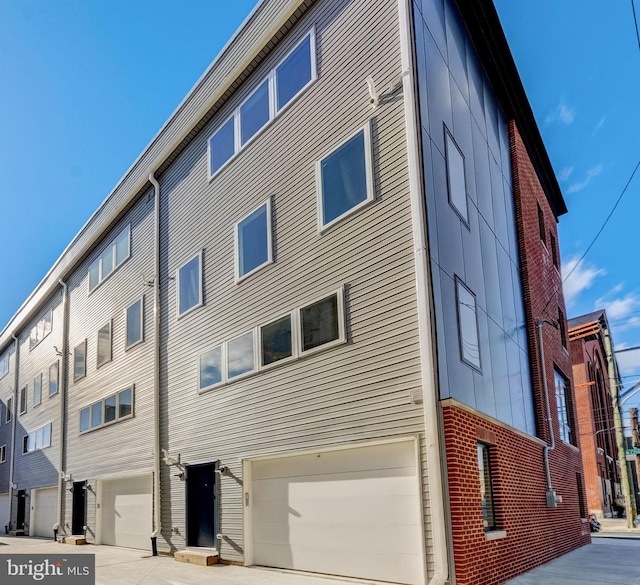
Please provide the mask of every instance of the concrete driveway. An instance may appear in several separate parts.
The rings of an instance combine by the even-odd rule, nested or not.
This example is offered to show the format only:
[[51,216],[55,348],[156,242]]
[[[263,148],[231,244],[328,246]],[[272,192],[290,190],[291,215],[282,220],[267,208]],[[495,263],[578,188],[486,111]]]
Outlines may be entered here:
[[[206,585],[295,585],[334,585],[341,583],[335,579],[318,577],[312,575],[266,569],[223,565],[204,567],[176,562],[172,557],[161,556],[153,557],[150,552],[107,546],[74,546],[56,543],[51,540],[25,537],[2,537],[0,539],[0,554],[84,554],[91,553],[95,555],[96,585]],[[359,585],[367,585],[367,581],[358,581]]]
[[510,581],[506,585],[640,585],[640,538],[627,537],[623,535],[608,534],[606,538],[593,538],[592,544],[583,547],[533,570]]

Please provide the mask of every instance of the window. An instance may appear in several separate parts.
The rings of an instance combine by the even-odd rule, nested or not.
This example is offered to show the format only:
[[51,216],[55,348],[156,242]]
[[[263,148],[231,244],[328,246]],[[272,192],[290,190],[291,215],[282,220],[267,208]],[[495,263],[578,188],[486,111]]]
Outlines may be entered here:
[[58,393],[59,377],[59,362],[57,361],[50,366],[49,371],[49,396],[53,396]]
[[559,261],[557,245],[556,239],[553,233],[549,232],[549,238],[551,250],[553,264],[557,269],[559,266]]
[[179,317],[197,307],[202,305],[203,301],[202,296],[202,253],[201,252],[177,270],[178,291],[178,315]]
[[48,309],[31,330],[30,335],[30,350],[34,349],[52,330],[52,309]]
[[74,382],[79,380],[86,376],[86,339],[83,342],[77,345],[74,349]]
[[24,436],[23,443],[23,454],[37,450],[43,449],[51,446],[51,438],[52,426],[51,423],[34,431]]
[[5,423],[6,422],[7,423],[11,422],[12,418],[13,404],[13,398],[9,397],[6,403]]
[[454,209],[465,223],[468,224],[468,213],[467,196],[465,172],[465,161],[464,156],[451,135],[445,126],[445,142],[447,169],[447,179],[449,203]]
[[275,69],[276,98],[277,110],[281,110],[290,102],[316,77],[315,62],[315,37],[312,31],[291,51]]
[[214,133],[208,141],[209,171],[211,179],[255,136],[306,88],[316,78],[315,33],[312,29],[276,67],[269,72],[267,76],[249,96]]
[[239,280],[251,274],[272,261],[271,211],[271,202],[269,200],[238,223],[235,227],[236,259],[236,280]]
[[26,386],[20,390],[19,400],[20,398],[20,413],[21,415],[27,412],[27,401],[28,387]]
[[546,245],[546,233],[544,215],[543,211],[539,203],[536,203],[537,207],[538,222],[539,228],[539,233],[541,241]]
[[575,441],[572,404],[569,385],[567,380],[557,369],[554,373],[556,397],[560,438],[565,442],[575,445]]
[[199,389],[203,390],[223,382],[222,353],[222,346],[218,346],[204,353],[199,356]]
[[253,371],[255,368],[254,343],[254,339],[253,330],[228,342],[227,347],[227,378],[231,379]]
[[6,445],[2,445],[0,448],[0,464],[6,462]]
[[260,343],[261,365],[266,366],[293,356],[292,329],[292,320],[290,314],[275,321],[260,327]]
[[461,360],[477,370],[481,370],[481,361],[478,330],[476,296],[456,277],[456,288],[457,310],[459,341]]
[[481,502],[485,532],[496,530],[497,527],[495,515],[494,498],[492,482],[491,467],[490,450],[489,446],[483,443],[478,443],[477,448],[481,498]]
[[585,495],[583,489],[582,475],[580,472],[576,472],[576,483],[578,499],[579,512],[580,518],[587,518],[587,508],[585,499]]
[[9,370],[9,352],[7,351],[0,359],[0,378],[1,380],[4,376],[8,374]]
[[310,304],[300,309],[301,345],[301,352],[307,352],[334,342],[342,342],[344,338],[344,305],[342,290],[327,297]]
[[92,404],[80,410],[80,433],[100,428],[133,416],[133,387],[129,387],[98,402]]
[[127,349],[143,341],[144,331],[143,325],[144,305],[144,299],[142,298],[135,302],[126,309],[126,344],[125,346]]
[[110,321],[98,331],[97,346],[97,366],[98,368],[106,363],[110,362],[112,358],[112,346],[111,321]]
[[130,257],[130,242],[131,228],[128,224],[105,249],[95,261],[88,268],[89,282],[88,288],[90,293],[99,285],[126,260]]
[[41,372],[34,379],[33,398],[33,402],[34,406],[40,405],[42,401],[42,381],[43,377]]
[[318,198],[318,222],[320,231],[329,226],[358,209],[374,198],[371,146],[371,130],[369,122],[364,127],[328,155],[316,163],[316,174]]
[[559,330],[562,346],[567,349],[567,339],[565,323],[565,316],[562,310],[558,307],[558,322]]

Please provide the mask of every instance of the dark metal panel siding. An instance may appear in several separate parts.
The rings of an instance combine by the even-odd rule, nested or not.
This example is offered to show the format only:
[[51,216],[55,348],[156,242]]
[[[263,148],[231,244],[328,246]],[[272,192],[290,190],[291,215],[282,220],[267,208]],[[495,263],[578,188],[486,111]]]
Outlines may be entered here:
[[12,422],[6,424],[6,412],[8,399],[13,396],[13,391],[15,384],[15,354],[13,343],[2,355],[9,354],[9,371],[0,381],[0,446],[6,445],[6,459],[5,463],[0,464],[0,494],[5,494],[9,492],[10,472],[12,453],[11,440],[12,442]]

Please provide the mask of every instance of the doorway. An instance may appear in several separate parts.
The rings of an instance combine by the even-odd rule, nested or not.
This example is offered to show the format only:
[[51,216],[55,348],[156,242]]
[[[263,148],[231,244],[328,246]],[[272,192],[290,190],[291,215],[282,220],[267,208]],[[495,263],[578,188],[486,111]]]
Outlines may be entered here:
[[73,482],[72,516],[72,535],[84,535],[84,529],[86,517],[86,481]]
[[217,548],[217,507],[216,462],[197,465],[190,465],[186,467],[186,508],[187,530],[187,546],[213,548]]
[[26,511],[26,490],[19,490],[17,494],[17,511],[16,530],[24,530],[25,519]]

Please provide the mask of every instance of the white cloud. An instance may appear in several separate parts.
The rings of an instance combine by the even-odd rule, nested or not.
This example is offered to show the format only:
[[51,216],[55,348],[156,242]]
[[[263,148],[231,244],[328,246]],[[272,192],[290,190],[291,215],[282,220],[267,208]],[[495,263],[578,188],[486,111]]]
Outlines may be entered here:
[[[640,296],[633,293],[630,293],[625,296],[611,300],[605,300],[605,296],[596,300],[596,309],[600,308],[604,308],[607,314],[608,320],[611,321],[627,315],[639,309],[640,309]],[[619,292],[618,287],[609,292]]]
[[567,193],[572,193],[577,192],[583,189],[589,185],[593,178],[597,177],[601,173],[602,169],[602,165],[598,165],[588,170],[585,178],[583,181],[571,184],[567,189]]
[[569,167],[566,167],[559,172],[558,174],[558,178],[560,181],[564,181],[568,180],[573,172],[574,168],[573,166]]
[[560,122],[566,125],[568,125],[572,123],[575,117],[575,111],[571,108],[567,106],[564,102],[560,102],[556,108],[547,116],[546,121],[547,123]]
[[[631,351],[620,353],[616,353],[616,358],[621,376],[628,376],[640,372],[640,350]],[[624,349],[622,348],[624,347],[616,346],[616,350]]]
[[562,264],[562,275],[569,275],[567,279],[563,284],[563,288],[566,305],[570,307],[575,304],[576,299],[584,290],[589,289],[597,277],[606,274],[604,270],[583,262],[576,267],[579,258],[575,257]]
[[604,125],[606,120],[606,116],[603,116],[599,121],[594,130],[592,134],[592,136],[596,134]]

